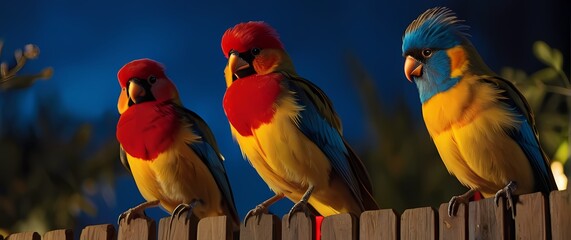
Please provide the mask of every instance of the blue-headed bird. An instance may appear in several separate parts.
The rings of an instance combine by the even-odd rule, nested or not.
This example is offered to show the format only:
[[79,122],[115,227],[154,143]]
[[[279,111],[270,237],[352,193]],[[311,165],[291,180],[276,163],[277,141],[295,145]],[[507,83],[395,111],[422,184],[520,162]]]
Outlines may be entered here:
[[192,212],[199,218],[226,215],[232,220],[235,230],[240,225],[231,189],[221,155],[212,132],[204,120],[195,113],[183,107],[176,88],[172,81],[167,77],[161,64],[151,59],[139,59],[127,63],[118,71],[118,79],[122,89],[117,106],[121,115],[117,125],[117,138],[121,146],[120,157],[122,163],[132,175],[139,190],[146,202],[128,210],[119,216],[119,221],[125,217],[128,222],[131,218],[144,215],[144,209],[159,205],[176,217],[186,211],[187,220]]
[[310,211],[308,204],[320,214],[326,216],[341,213],[352,213],[357,215],[366,210],[379,209],[371,194],[372,188],[369,176],[363,164],[342,136],[341,123],[329,99],[319,87],[298,75],[275,30],[265,22],[248,22],[238,24],[226,31],[223,35],[221,43],[223,53],[228,59],[225,74],[227,88],[223,101],[223,106],[231,127],[231,131],[240,146],[241,151],[275,195],[247,213],[246,218],[266,211],[269,206],[285,196],[296,203],[290,211],[290,218],[293,212],[303,210],[307,215]]
[[505,196],[513,218],[515,213],[512,193],[516,195],[538,191],[546,193],[557,189],[548,159],[540,145],[532,111],[524,97],[510,81],[500,78],[488,68],[470,41],[466,32],[467,28],[450,9],[442,7],[427,10],[408,26],[403,37],[402,51],[405,58],[404,71],[407,79],[415,83],[419,93],[424,121],[429,132],[448,171],[471,190],[462,195],[453,197],[449,203],[448,215],[454,215],[459,203],[465,203],[478,190],[485,198],[494,196],[496,203],[501,196]]

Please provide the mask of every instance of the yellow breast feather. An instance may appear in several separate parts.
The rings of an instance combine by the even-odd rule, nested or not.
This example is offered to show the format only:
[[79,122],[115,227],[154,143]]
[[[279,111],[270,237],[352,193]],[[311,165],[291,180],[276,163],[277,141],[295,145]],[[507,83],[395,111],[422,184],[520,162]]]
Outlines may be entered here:
[[428,130],[449,172],[455,175],[461,183],[471,188],[480,190],[485,196],[493,193],[505,185],[509,179],[519,179],[524,188],[530,188],[532,184],[531,170],[524,154],[517,144],[505,133],[505,129],[513,128],[519,124],[514,116],[499,103],[501,91],[480,81],[478,76],[465,76],[458,84],[445,92],[439,93],[423,104],[423,116]]

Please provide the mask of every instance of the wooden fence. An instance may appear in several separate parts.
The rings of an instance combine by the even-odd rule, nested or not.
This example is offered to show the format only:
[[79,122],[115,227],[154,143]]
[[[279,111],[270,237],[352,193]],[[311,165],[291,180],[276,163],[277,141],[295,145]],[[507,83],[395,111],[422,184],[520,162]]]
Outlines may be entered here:
[[[391,209],[363,212],[359,218],[349,214],[342,214],[324,218],[321,225],[321,239],[469,239],[540,239],[571,240],[571,190],[551,192],[547,200],[540,192],[517,197],[516,216],[513,220],[510,212],[506,210],[502,199],[498,208],[491,198],[474,202],[470,202],[469,206],[461,206],[456,217],[447,217],[447,203],[441,204],[438,210],[428,207],[409,209],[400,214]],[[226,216],[206,218],[199,221],[194,217],[187,221],[183,218],[170,221],[170,217],[159,219],[158,230],[154,219],[134,219],[128,225],[122,222],[117,233],[113,225],[107,224],[88,226],[81,231],[80,240],[91,240],[141,239],[145,240],[166,239],[245,239],[261,240],[272,239],[315,239],[315,219],[305,217],[304,213],[296,213],[288,224],[286,220],[287,215],[281,220],[275,215],[263,215],[258,218],[250,218],[246,227],[242,224],[240,231],[232,233],[230,221]],[[42,235],[44,240],[73,240],[72,230],[53,230]],[[10,240],[39,240],[43,239],[37,232],[25,232],[6,236]]]

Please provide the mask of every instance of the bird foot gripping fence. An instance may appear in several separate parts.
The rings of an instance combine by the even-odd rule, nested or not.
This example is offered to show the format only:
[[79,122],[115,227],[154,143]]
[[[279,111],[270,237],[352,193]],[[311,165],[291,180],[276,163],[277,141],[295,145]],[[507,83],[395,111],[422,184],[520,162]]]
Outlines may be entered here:
[[[571,190],[551,192],[549,196],[538,193],[517,196],[516,217],[512,219],[510,211],[506,209],[503,199],[497,208],[492,198],[469,203],[469,207],[461,204],[456,217],[448,217],[447,212],[448,203],[441,204],[437,211],[430,207],[407,209],[400,215],[391,209],[364,212],[358,217],[348,214],[340,214],[324,218],[321,227],[321,239],[494,239],[571,239]],[[250,218],[246,226],[242,225],[239,232],[232,232],[230,219],[225,216],[207,218],[200,220],[193,218],[187,221],[184,217],[170,221],[170,217],[161,218],[157,226],[153,219],[134,219],[128,224],[122,221],[117,232],[112,224],[88,226],[81,231],[80,240],[151,239],[251,239],[259,240],[272,239],[315,239],[315,225],[314,218],[308,218],[302,213],[296,213],[288,224],[286,215],[280,220],[277,216],[266,214],[256,218]],[[43,235],[43,240],[73,240],[73,231],[64,229],[47,232]],[[37,232],[25,232],[6,236],[10,240],[38,240],[42,238]]]

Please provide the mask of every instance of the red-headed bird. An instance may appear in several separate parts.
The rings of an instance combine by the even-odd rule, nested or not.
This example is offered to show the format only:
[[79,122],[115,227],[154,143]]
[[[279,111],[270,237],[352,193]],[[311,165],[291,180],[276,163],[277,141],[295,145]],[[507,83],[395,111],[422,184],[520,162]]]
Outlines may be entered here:
[[423,115],[426,126],[448,171],[456,176],[461,183],[471,189],[461,196],[454,196],[450,201],[448,212],[452,216],[459,203],[465,203],[474,192],[479,191],[486,197],[495,196],[496,203],[500,196],[505,195],[514,217],[515,212],[512,194],[521,194],[539,191],[546,193],[557,189],[550,167],[548,159],[540,146],[532,112],[524,97],[510,81],[500,78],[488,68],[464,32],[467,28],[448,8],[432,8],[423,13],[409,25],[404,34],[402,49],[405,60],[404,69],[407,79],[415,83],[419,92]]
[[147,207],[160,205],[167,211],[177,217],[186,210],[188,218],[192,212],[199,218],[226,215],[233,220],[235,227],[240,225],[231,189],[223,163],[223,158],[219,151],[214,137],[206,122],[195,113],[183,107],[176,88],[172,81],[167,77],[161,64],[149,59],[139,59],[128,63],[119,70],[118,79],[122,90],[117,105],[120,115],[116,134],[121,147],[121,162],[131,173],[140,192],[147,202],[132,208],[120,215],[119,221],[124,217],[128,221],[135,216],[142,216]]
[[240,147],[242,152],[261,177],[276,195],[251,210],[246,217],[263,213],[272,204],[285,196],[296,203],[290,211],[290,218],[294,211],[304,210],[308,214],[308,202],[320,215],[327,216],[340,213],[352,213],[357,215],[366,210],[379,209],[371,194],[372,189],[369,177],[361,161],[348,145],[342,135],[340,121],[332,106],[331,102],[321,89],[309,81],[298,76],[275,30],[264,22],[249,22],[238,24],[224,33],[221,44],[223,53],[228,59],[225,74],[227,89],[223,102],[224,109],[231,126],[231,130]]

